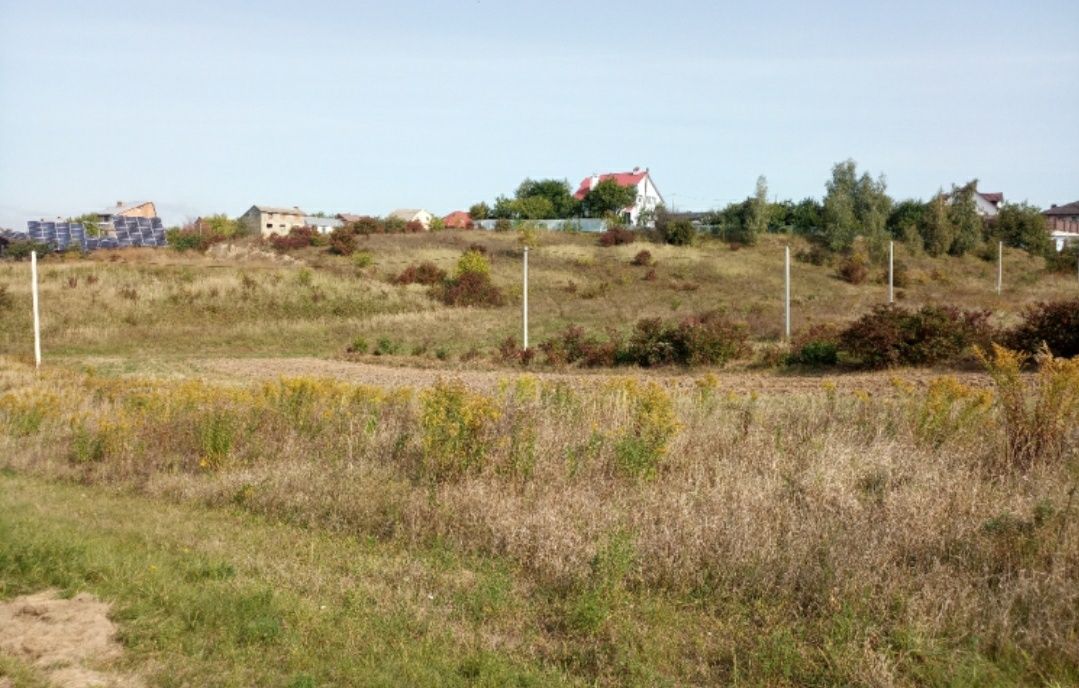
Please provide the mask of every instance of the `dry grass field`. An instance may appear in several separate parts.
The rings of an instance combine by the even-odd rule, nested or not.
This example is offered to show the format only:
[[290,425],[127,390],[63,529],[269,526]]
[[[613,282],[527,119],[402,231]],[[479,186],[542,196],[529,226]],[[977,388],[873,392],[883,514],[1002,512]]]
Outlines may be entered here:
[[[353,258],[330,255],[325,249],[304,249],[291,254],[302,263],[285,265],[267,259],[235,260],[147,249],[100,253],[87,260],[51,258],[42,264],[42,314],[46,352],[52,357],[119,356],[133,360],[176,357],[341,357],[358,336],[374,349],[385,339],[384,353],[431,365],[492,358],[503,339],[520,335],[521,251],[514,235],[474,231],[411,235],[373,235],[359,242],[374,264],[358,269]],[[783,330],[783,247],[787,237],[765,236],[757,247],[735,250],[715,241],[692,247],[661,246],[645,242],[606,248],[598,246],[594,235],[541,233],[540,246],[532,251],[530,261],[530,320],[533,345],[575,324],[602,335],[610,327],[625,333],[641,317],[677,318],[720,308],[747,324],[753,340],[774,342]],[[942,303],[993,311],[995,324],[1012,322],[1027,302],[1075,295],[1079,290],[1074,276],[1045,273],[1043,261],[1019,251],[1006,251],[1005,292],[995,295],[995,265],[972,256],[936,259],[907,255],[899,245],[896,259],[907,266],[908,286],[897,291],[902,304]],[[794,329],[822,322],[844,322],[887,300],[882,268],[874,268],[869,283],[854,286],[836,278],[836,268],[794,261],[792,271]],[[428,297],[424,285],[395,286],[390,280],[409,265],[429,259],[450,272],[463,251],[473,244],[487,248],[494,282],[509,296],[505,307],[487,309],[446,307]],[[27,264],[0,262],[0,288],[6,289],[6,307],[0,306],[0,353],[19,356],[31,350]],[[629,264],[639,250],[648,250],[656,261],[654,282],[643,279],[649,269]],[[794,253],[806,248],[798,238],[792,238]]]
[[[135,251],[85,260],[47,259],[42,266],[45,368],[30,365],[27,265],[0,262],[0,604],[42,590],[91,594],[109,605],[123,653],[90,661],[90,668],[161,686],[485,685],[1062,686],[1079,682],[1079,361],[1042,360],[1040,372],[1024,372],[1006,351],[990,357],[987,371],[907,370],[797,374],[761,365],[756,356],[722,368],[521,371],[497,360],[497,343],[518,331],[520,251],[513,235],[462,232],[364,239],[373,266],[311,248],[293,254],[302,264]],[[533,339],[539,341],[575,323],[592,330],[629,327],[637,319],[723,308],[748,324],[756,349],[771,347],[781,325],[782,244],[775,236],[748,250],[707,243],[687,249],[641,244],[601,249],[590,236],[545,235],[531,255]],[[1039,260],[1009,252],[1005,294],[993,294],[994,265],[978,260],[900,255],[910,271],[902,301],[992,309],[999,324],[1017,319],[1025,303],[1076,294],[1074,279],[1044,273]],[[424,287],[393,285],[390,279],[412,261],[431,260],[448,269],[471,242],[487,247],[494,282],[511,297],[500,309],[448,308],[429,298]],[[882,284],[851,285],[834,278],[834,267],[794,264],[796,324],[849,320],[885,298]],[[49,670],[11,648],[0,647],[0,684],[44,686]],[[628,261],[643,248],[658,260],[654,282]],[[356,337],[386,344],[381,355],[345,353]]]

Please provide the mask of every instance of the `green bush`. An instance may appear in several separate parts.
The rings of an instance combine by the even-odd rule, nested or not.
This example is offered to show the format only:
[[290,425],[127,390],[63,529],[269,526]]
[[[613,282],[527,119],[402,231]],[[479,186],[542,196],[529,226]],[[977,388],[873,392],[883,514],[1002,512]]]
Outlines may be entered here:
[[817,324],[797,333],[791,343],[790,352],[786,358],[786,364],[791,365],[802,365],[812,367],[826,367],[836,365],[838,361],[839,343],[839,331],[835,326],[828,324]]

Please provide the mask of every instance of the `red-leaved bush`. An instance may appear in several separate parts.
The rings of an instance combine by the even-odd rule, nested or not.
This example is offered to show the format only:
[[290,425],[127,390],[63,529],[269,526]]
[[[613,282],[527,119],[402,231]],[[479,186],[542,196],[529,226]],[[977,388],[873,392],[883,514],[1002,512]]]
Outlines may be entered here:
[[612,227],[598,235],[598,242],[602,247],[607,247],[632,243],[636,240],[636,234],[631,230],[619,227]]
[[868,368],[879,368],[901,365],[933,365],[953,359],[971,349],[973,345],[988,346],[992,334],[987,323],[989,311],[965,311],[954,307],[926,305],[915,311],[896,305],[880,305],[845,328],[839,338],[840,350],[853,364]]
[[287,235],[274,234],[269,237],[269,243],[275,250],[282,251],[293,250],[308,247],[314,244],[319,237],[317,229],[307,226],[291,228]]
[[424,261],[418,264],[408,265],[393,281],[397,284],[411,284],[436,285],[441,283],[446,279],[447,275],[446,271],[440,268],[431,261]]
[[1079,356],[1079,298],[1067,300],[1038,303],[1027,308],[1022,322],[1004,335],[1008,347],[1034,355],[1038,353],[1044,343],[1055,357],[1069,358]]

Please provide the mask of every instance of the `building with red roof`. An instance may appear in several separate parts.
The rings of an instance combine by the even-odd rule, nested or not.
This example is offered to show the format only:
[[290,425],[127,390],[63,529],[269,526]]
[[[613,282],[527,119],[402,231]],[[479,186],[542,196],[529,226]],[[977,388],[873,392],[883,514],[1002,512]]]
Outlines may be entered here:
[[595,174],[583,179],[574,195],[579,200],[583,200],[590,190],[601,182],[607,180],[613,180],[623,187],[635,187],[637,191],[635,202],[624,209],[623,214],[630,223],[635,225],[639,223],[643,213],[647,216],[654,212],[659,206],[664,204],[663,198],[654,183],[647,168],[634,167],[632,171]]
[[474,226],[472,219],[468,212],[462,211],[454,211],[442,218],[445,229],[470,229]]

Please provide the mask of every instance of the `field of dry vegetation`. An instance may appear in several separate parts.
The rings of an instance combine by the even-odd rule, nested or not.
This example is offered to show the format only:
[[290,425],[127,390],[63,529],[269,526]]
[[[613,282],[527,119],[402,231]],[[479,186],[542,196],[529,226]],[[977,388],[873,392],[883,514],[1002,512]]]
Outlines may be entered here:
[[[363,260],[308,249],[293,254],[303,265],[131,251],[114,260],[47,260],[42,267],[46,368],[36,373],[27,360],[28,304],[24,264],[0,264],[0,493],[0,599],[49,586],[94,592],[115,602],[128,656],[123,667],[155,685],[365,685],[407,677],[414,684],[1009,686],[1079,684],[1079,361],[1042,356],[1036,365],[1001,347],[980,353],[982,373],[897,370],[869,375],[804,376],[774,371],[766,354],[781,327],[782,248],[777,238],[737,251],[719,243],[683,248],[636,244],[604,248],[587,236],[543,236],[531,260],[533,337],[538,342],[576,324],[598,332],[650,316],[667,318],[721,308],[748,327],[752,353],[724,369],[524,373],[499,361],[498,343],[518,331],[520,253],[513,236],[462,232],[363,238]],[[975,258],[902,257],[909,270],[901,301],[992,309],[995,324],[1011,325],[1030,302],[1075,296],[1075,279],[1043,273],[1039,259],[1009,253],[1005,295],[993,295],[994,266]],[[470,243],[483,244],[505,306],[453,309],[431,298],[425,286],[392,283],[408,265],[430,260],[449,272]],[[884,299],[885,286],[838,281],[834,267],[798,263],[794,265],[796,325],[849,321]],[[352,637],[376,629],[397,664],[330,659],[309,643],[310,634],[345,656]],[[184,567],[190,557],[211,559],[232,574],[162,576],[157,567]],[[655,280],[630,260],[644,247],[653,253]],[[0,656],[0,677],[32,674]],[[363,573],[317,549],[364,559]],[[377,378],[383,360],[394,363],[397,377]],[[335,609],[332,623],[304,609]],[[119,511],[145,515],[109,526]],[[264,523],[291,530],[269,539]],[[75,499],[76,516],[54,506]]]

